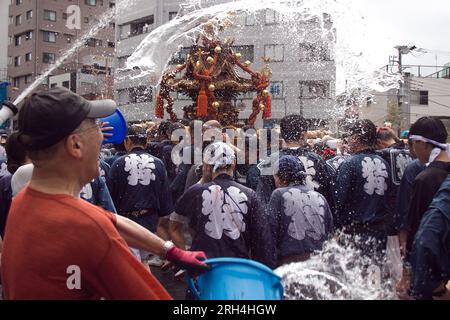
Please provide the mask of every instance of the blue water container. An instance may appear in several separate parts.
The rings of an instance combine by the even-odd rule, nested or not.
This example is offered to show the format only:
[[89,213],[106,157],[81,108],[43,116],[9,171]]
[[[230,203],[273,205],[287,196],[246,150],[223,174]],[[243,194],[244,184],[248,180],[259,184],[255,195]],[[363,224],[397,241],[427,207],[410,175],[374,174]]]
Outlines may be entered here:
[[117,108],[115,113],[107,117],[100,119],[103,122],[108,122],[107,127],[113,127],[113,131],[106,131],[103,133],[111,133],[114,135],[108,138],[102,144],[118,144],[122,142],[125,138],[127,130],[127,125],[126,121],[119,108]]
[[275,274],[270,268],[260,263],[246,259],[232,258],[217,258],[204,261],[211,266],[211,270],[200,275],[195,282],[191,277],[188,277],[189,286],[197,300],[283,300],[283,288],[280,277]]

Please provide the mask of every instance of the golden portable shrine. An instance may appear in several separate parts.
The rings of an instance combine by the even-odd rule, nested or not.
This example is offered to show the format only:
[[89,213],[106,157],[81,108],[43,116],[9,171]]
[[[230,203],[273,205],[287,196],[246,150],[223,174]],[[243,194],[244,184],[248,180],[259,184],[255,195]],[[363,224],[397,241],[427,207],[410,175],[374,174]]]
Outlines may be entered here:
[[[237,125],[239,118],[239,109],[236,102],[240,94],[255,92],[252,107],[252,112],[247,121],[247,125],[254,125],[258,115],[261,111],[263,119],[271,119],[271,97],[267,89],[272,72],[267,63],[260,71],[253,71],[250,67],[251,61],[241,62],[241,53],[233,51],[232,41],[228,41],[223,44],[218,40],[210,40],[205,37],[201,37],[186,56],[186,61],[182,64],[177,65],[175,70],[164,73],[160,85],[160,90],[156,102],[155,114],[157,118],[164,118],[164,109],[169,115],[171,121],[177,121],[177,116],[173,110],[174,100],[171,96],[171,92],[177,92],[189,97],[194,103],[183,108],[185,119],[193,120],[197,119],[206,120],[217,120],[224,126]],[[245,78],[238,73],[240,68],[250,78]]]

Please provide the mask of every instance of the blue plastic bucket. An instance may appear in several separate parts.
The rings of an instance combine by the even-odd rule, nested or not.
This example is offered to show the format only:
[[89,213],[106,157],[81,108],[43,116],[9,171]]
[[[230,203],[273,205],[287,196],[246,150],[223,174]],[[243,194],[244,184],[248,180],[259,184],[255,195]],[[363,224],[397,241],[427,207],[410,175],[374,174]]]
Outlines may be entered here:
[[195,282],[192,278],[188,277],[189,286],[197,300],[283,300],[283,288],[280,277],[275,274],[270,268],[260,263],[250,260],[234,258],[217,258],[204,261],[212,267],[211,270],[200,275]]
[[122,142],[125,138],[127,129],[127,124],[124,117],[121,112],[119,108],[117,108],[115,113],[107,117],[100,119],[103,122],[108,122],[107,127],[113,127],[113,130],[103,132],[106,133],[111,133],[114,135],[108,138],[102,144],[118,144]]

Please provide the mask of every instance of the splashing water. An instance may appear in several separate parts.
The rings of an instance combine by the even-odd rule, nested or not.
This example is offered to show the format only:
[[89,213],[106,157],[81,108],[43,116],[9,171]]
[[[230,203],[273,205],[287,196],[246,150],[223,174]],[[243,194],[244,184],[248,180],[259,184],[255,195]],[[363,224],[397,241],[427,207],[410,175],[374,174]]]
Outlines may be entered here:
[[[156,86],[160,81],[163,73],[168,67],[173,53],[178,51],[183,47],[189,47],[193,45],[200,35],[211,37],[204,32],[204,27],[212,24],[220,38],[224,35],[237,35],[245,39],[247,28],[239,24],[239,17],[243,15],[254,15],[267,9],[272,10],[278,14],[281,27],[276,29],[278,39],[283,39],[282,43],[300,43],[304,40],[311,40],[311,30],[304,30],[305,26],[302,22],[314,20],[318,22],[320,27],[320,31],[314,30],[316,41],[326,42],[334,51],[337,73],[337,94],[351,92],[357,87],[361,100],[369,96],[372,90],[383,92],[393,88],[397,88],[401,80],[399,76],[390,74],[373,63],[369,52],[364,56],[358,45],[358,38],[362,43],[365,39],[363,19],[357,10],[356,0],[325,0],[319,1],[313,0],[291,1],[257,0],[238,0],[202,7],[202,0],[191,0],[185,2],[181,10],[181,15],[156,29],[151,32],[140,44],[126,62],[126,69],[140,70],[120,76],[122,80],[146,77],[151,79],[151,84]],[[330,117],[342,114],[341,106],[336,105],[336,110],[332,111]],[[324,13],[328,14],[333,20],[332,29],[324,17]],[[313,63],[318,71],[324,62],[318,61]],[[223,26],[227,27],[224,33],[219,32]],[[259,22],[262,31],[263,22]]]
[[99,22],[96,24],[87,32],[76,41],[70,49],[65,52],[62,56],[41,75],[29,86],[20,94],[14,102],[15,106],[19,104],[38,86],[55,70],[70,57],[77,52],[80,47],[84,46],[86,40],[95,36],[99,31],[108,26],[111,21],[115,18],[116,10],[120,10],[123,9],[126,3],[119,4],[114,8],[107,10],[103,15],[99,17]]
[[331,240],[324,245],[324,250],[312,257],[306,262],[296,263],[283,266],[274,271],[282,278],[286,300],[357,300],[396,299],[393,288],[392,280],[383,275],[384,273],[379,268],[380,263],[362,255],[360,251],[350,245],[339,243],[335,240]]

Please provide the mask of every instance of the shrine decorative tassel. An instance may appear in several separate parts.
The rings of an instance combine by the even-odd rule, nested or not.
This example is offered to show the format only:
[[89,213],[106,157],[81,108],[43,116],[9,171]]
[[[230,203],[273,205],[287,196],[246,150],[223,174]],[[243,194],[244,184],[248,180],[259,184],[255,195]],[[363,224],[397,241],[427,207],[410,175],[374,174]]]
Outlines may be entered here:
[[207,116],[208,98],[206,94],[205,89],[201,89],[198,96],[197,103],[197,116],[202,117],[203,117]]
[[159,94],[157,97],[155,111],[155,116],[158,118],[163,119],[164,117],[164,103],[161,96]]
[[271,96],[269,95],[268,94],[265,98],[265,108],[263,112],[263,119],[267,119],[271,118],[272,114],[271,113]]

